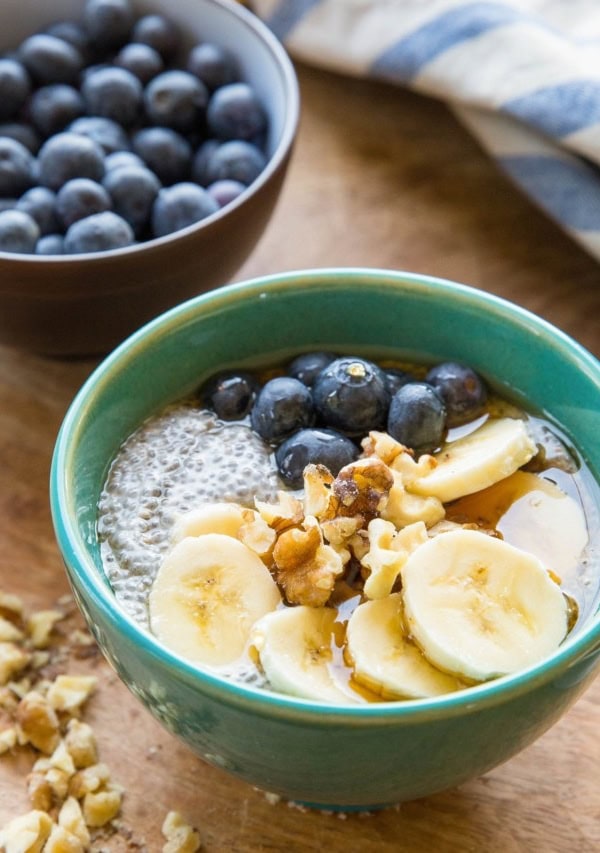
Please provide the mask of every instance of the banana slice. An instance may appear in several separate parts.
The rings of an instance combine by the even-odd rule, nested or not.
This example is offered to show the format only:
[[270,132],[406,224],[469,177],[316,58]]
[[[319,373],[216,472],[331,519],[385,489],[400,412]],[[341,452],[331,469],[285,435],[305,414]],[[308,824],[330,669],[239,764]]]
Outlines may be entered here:
[[153,632],[165,645],[191,661],[216,666],[232,663],[242,655],[246,647],[253,624],[266,613],[276,608],[281,603],[281,596],[271,574],[257,555],[241,542],[227,535],[212,533],[183,539],[167,555],[161,565],[149,596],[150,625]]
[[357,606],[347,624],[346,647],[347,658],[354,668],[354,677],[357,682],[386,698],[394,699],[401,698],[419,699],[441,695],[461,689],[464,685],[456,678],[432,666],[419,649],[407,638],[404,626],[402,598],[400,593],[394,593],[385,598],[370,601]]
[[235,503],[219,502],[199,507],[181,515],[175,522],[171,536],[173,545],[187,537],[193,537],[213,533],[221,534],[237,538],[240,528],[245,522],[244,514],[248,512],[247,508]]
[[337,612],[331,608],[321,607],[316,608],[300,605],[280,609],[265,616],[255,625],[251,635],[251,643],[257,650],[261,665],[273,689],[287,694],[318,701],[347,704],[353,700],[335,681],[329,666],[333,661],[334,625]]
[[502,418],[489,420],[471,434],[445,445],[434,457],[438,465],[429,473],[412,481],[407,487],[411,492],[424,496],[436,497],[444,503],[481,490],[507,477],[529,461],[537,453],[537,447],[528,433],[525,423],[521,419]]
[[418,548],[410,555],[401,572],[403,599],[408,630],[430,661],[442,670],[480,682],[517,671],[537,662],[557,648],[567,633],[568,611],[566,600],[560,589],[537,558],[503,541],[477,531],[461,529],[436,536]]

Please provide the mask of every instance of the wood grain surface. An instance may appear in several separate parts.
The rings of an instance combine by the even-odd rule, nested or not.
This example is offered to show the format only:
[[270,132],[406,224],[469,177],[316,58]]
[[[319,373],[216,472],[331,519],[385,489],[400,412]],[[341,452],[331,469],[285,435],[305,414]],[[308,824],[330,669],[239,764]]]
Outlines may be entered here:
[[[259,247],[237,278],[313,266],[358,265],[413,270],[458,280],[511,299],[551,321],[600,357],[600,266],[558,230],[505,180],[443,105],[391,88],[299,67],[304,116],[288,180],[274,218]],[[584,853],[600,850],[600,679],[558,724],[527,750],[482,778],[445,793],[368,816],[338,816],[297,810],[284,802],[270,803],[262,793],[203,763],[159,728],[99,657],[74,663],[78,671],[92,671],[100,678],[100,689],[90,702],[85,718],[95,726],[102,758],[126,789],[123,811],[124,829],[98,849],[161,851],[160,825],[167,809],[178,808],[200,831],[206,851],[437,851]],[[21,595],[29,608],[50,607],[68,588],[51,528],[47,492],[50,458],[57,430],[72,397],[95,363],[45,360],[0,347],[0,587]],[[25,782],[32,756],[23,749],[0,759],[0,826],[28,807]]]

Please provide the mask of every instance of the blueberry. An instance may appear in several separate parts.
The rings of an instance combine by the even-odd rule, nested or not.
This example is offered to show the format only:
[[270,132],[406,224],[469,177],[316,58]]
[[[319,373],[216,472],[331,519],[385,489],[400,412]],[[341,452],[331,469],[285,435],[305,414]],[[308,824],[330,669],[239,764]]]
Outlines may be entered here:
[[65,132],[56,135],[47,140],[42,147],[38,156],[40,183],[53,189],[57,190],[70,179],[77,177],[87,177],[93,180],[100,181],[104,173],[103,151],[94,141],[86,136],[71,132]]
[[266,441],[276,443],[288,437],[299,429],[312,426],[314,422],[314,408],[311,392],[304,384],[291,377],[277,377],[266,382],[260,391],[251,412],[251,426]]
[[112,205],[111,198],[102,185],[88,178],[74,178],[65,183],[58,192],[56,202],[56,213],[64,229],[68,229],[74,222],[111,209]]
[[91,40],[104,49],[117,48],[127,41],[134,23],[134,14],[132,6],[129,0],[86,0],[83,17],[85,29]]
[[208,193],[217,203],[220,208],[225,206],[234,200],[245,191],[246,186],[238,181],[230,180],[219,180],[206,187]]
[[17,141],[23,145],[33,154],[37,154],[41,144],[40,138],[35,130],[28,124],[18,122],[0,123],[0,137],[8,137]]
[[284,441],[277,449],[275,453],[275,458],[279,474],[289,488],[301,488],[303,484],[303,471],[308,464],[321,464],[327,467],[335,477],[341,469],[358,458],[360,450],[352,440],[340,433],[330,429],[311,428],[300,430]]
[[105,117],[91,116],[84,116],[75,120],[67,129],[71,132],[86,136],[95,142],[102,150],[108,154],[118,151],[127,151],[130,146],[129,139],[126,132],[117,122]]
[[134,234],[128,223],[116,214],[110,211],[106,211],[79,220],[70,226],[65,236],[65,253],[72,254],[98,252],[122,248],[134,244]]
[[266,166],[266,158],[259,148],[248,142],[241,140],[233,140],[221,144],[206,154],[206,158],[202,169],[195,163],[194,175],[198,177],[200,183],[207,185],[219,180],[229,179],[238,181],[246,186],[253,182]]
[[130,151],[119,151],[119,150],[107,155],[104,162],[106,173],[114,169],[125,167],[138,167],[145,168],[145,162],[137,155]]
[[169,127],[181,131],[189,131],[199,126],[203,119],[209,95],[205,85],[193,75],[184,71],[173,70],[164,72],[153,79],[146,88],[144,95],[145,110],[150,120],[155,124]]
[[264,130],[267,122],[264,110],[252,88],[247,83],[234,83],[222,87],[216,90],[211,97],[207,109],[206,116],[208,128],[213,135],[221,139],[236,139],[251,140]]
[[194,181],[204,186],[208,185],[206,169],[210,159],[222,143],[214,139],[208,139],[201,143],[194,155],[192,163],[192,177]]
[[441,445],[444,436],[446,421],[446,408],[441,398],[432,386],[423,382],[412,382],[401,387],[393,396],[390,404],[387,427],[390,435],[403,445],[413,449],[417,455],[432,452]]
[[172,21],[159,14],[152,14],[140,17],[133,27],[132,41],[148,45],[157,51],[163,58],[168,59],[178,50],[180,38],[178,31]]
[[212,409],[219,418],[226,421],[239,420],[248,414],[256,398],[257,382],[253,377],[246,373],[234,372],[229,371],[210,378],[201,391],[202,396],[207,406]]
[[309,387],[313,386],[317,376],[337,358],[336,354],[326,351],[313,351],[315,352],[302,353],[291,361],[287,369],[288,374],[302,382]]
[[59,21],[49,26],[46,30],[46,34],[63,40],[78,49],[82,56],[85,56],[89,48],[89,40],[87,35],[83,29],[77,22],[66,20],[64,21]]
[[64,235],[56,233],[42,236],[38,241],[35,248],[35,253],[39,255],[59,255],[64,254],[65,250],[64,245]]
[[191,182],[182,182],[161,190],[158,194],[152,210],[152,229],[154,236],[158,237],[177,231],[203,219],[220,209],[214,199],[201,187]]
[[201,80],[208,89],[212,91],[222,86],[237,82],[239,78],[239,71],[234,57],[216,44],[206,42],[194,46],[189,53],[187,64],[187,69]]
[[138,118],[142,102],[142,86],[138,78],[129,71],[115,66],[108,66],[86,74],[81,89],[88,113],[94,116],[100,116],[111,119],[126,127],[132,125]]
[[59,224],[55,213],[56,194],[46,187],[34,187],[23,194],[17,204],[16,209],[20,210],[30,215],[37,222],[41,236],[59,231]]
[[351,434],[360,434],[381,428],[385,423],[390,399],[383,371],[375,364],[362,358],[347,356],[335,360],[319,373],[314,383],[313,390],[316,410],[324,424]]
[[149,222],[154,202],[161,187],[160,183],[155,174],[145,167],[125,166],[120,168],[110,170],[104,177],[103,184],[112,199],[114,210],[130,224],[136,235],[140,235]]
[[447,426],[454,426],[462,424],[478,416],[484,409],[487,399],[486,387],[483,381],[472,368],[456,362],[444,362],[430,369],[425,380],[434,387],[445,403],[447,414]]
[[52,84],[42,87],[35,91],[30,100],[29,107],[29,112],[32,122],[43,136],[50,136],[62,130],[84,112],[84,104],[80,92],[72,86],[65,84]]
[[39,229],[34,219],[26,213],[18,210],[7,210],[0,213],[0,251],[15,253],[34,253],[37,242],[40,236]]
[[148,45],[137,43],[129,43],[123,47],[115,59],[115,64],[127,70],[136,76],[143,85],[147,83],[162,72],[164,68],[163,60],[158,52]]
[[16,140],[4,136],[0,141],[0,197],[20,196],[32,184],[33,176],[34,158],[28,149]]
[[78,49],[64,40],[51,35],[43,34],[36,34],[26,39],[20,46],[18,50],[18,57],[32,77],[38,84],[65,83],[76,84],[83,65],[83,59]]
[[391,396],[404,385],[410,382],[415,381],[415,377],[406,371],[396,368],[385,368],[385,374],[386,382],[388,390]]
[[158,177],[162,184],[169,185],[186,179],[190,171],[192,155],[192,149],[186,139],[175,131],[168,128],[152,127],[138,131],[133,137],[133,148],[135,152]]
[[27,72],[22,64],[14,59],[2,58],[0,62],[0,120],[12,119],[24,105],[31,91],[31,83]]

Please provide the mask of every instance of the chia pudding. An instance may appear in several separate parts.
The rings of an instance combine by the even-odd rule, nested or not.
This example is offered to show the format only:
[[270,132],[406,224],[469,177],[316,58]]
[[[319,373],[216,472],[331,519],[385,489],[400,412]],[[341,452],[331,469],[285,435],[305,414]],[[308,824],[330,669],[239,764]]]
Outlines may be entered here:
[[[179,545],[173,539],[177,521],[200,508],[230,504],[250,513],[254,537],[267,531],[273,540],[252,557],[277,580],[279,591],[269,609],[276,613],[309,608],[313,617],[318,610],[337,613],[326,650],[327,668],[338,685],[323,692],[324,701],[379,701],[383,698],[402,698],[401,690],[389,696],[366,677],[355,682],[346,643],[335,626],[352,624],[354,612],[378,604],[365,594],[369,573],[373,574],[377,510],[364,508],[378,487],[373,480],[362,494],[358,472],[374,464],[399,468],[393,460],[401,448],[412,471],[436,454],[440,465],[445,447],[449,453],[493,425],[522,423],[532,450],[508,473],[483,487],[440,502],[441,515],[396,523],[398,537],[420,525],[420,542],[445,539],[449,532],[485,533],[485,548],[500,540],[534,555],[544,565],[568,602],[568,630],[588,616],[598,598],[597,568],[600,542],[600,490],[590,471],[576,460],[559,430],[542,418],[525,412],[490,392],[482,406],[458,423],[445,422],[443,436],[414,454],[381,429],[381,421],[358,436],[349,429],[336,447],[342,460],[332,474],[308,453],[306,472],[320,479],[321,496],[335,494],[342,527],[362,512],[363,529],[339,543],[326,512],[320,520],[320,543],[340,564],[325,596],[293,598],[296,593],[282,581],[284,560],[277,561],[276,550],[286,534],[309,537],[316,531],[311,509],[294,520],[280,518],[294,502],[300,507],[315,500],[290,477],[290,455],[281,467],[281,448],[290,437],[270,421],[263,436],[256,401],[269,379],[260,374],[239,417],[220,418],[201,394],[175,403],[146,421],[124,442],[112,464],[98,505],[98,530],[103,564],[118,604],[144,628],[156,632],[151,610],[152,588]],[[284,672],[282,680],[259,653],[278,626],[274,619],[233,665],[218,667],[219,673],[243,682],[292,693],[297,689]],[[306,432],[331,429],[307,414],[304,398],[293,440]],[[403,591],[399,573],[386,590],[389,603]],[[269,417],[279,404],[271,389],[268,405],[263,404],[261,417]],[[467,672],[464,678],[443,689],[462,689],[472,682]],[[412,382],[425,374],[422,367],[408,366]],[[428,514],[432,497],[418,497]],[[388,555],[402,546],[386,544],[382,553]],[[318,644],[310,652],[317,660],[324,651]],[[357,511],[343,509],[358,496]],[[347,462],[348,445],[352,445],[355,462]],[[455,671],[437,664],[446,678]],[[315,698],[303,687],[295,694]],[[279,412],[280,421],[285,423],[290,411]],[[395,370],[395,383],[406,367]],[[391,396],[398,395],[404,376]],[[276,368],[267,377],[282,375]],[[350,483],[354,492],[343,491]]]

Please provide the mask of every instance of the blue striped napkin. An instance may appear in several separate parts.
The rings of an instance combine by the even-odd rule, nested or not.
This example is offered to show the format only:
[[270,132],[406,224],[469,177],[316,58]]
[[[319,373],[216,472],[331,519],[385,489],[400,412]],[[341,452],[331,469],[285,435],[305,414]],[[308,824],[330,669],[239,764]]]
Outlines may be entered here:
[[494,2],[455,0],[254,0],[253,7],[296,58],[341,72],[390,81],[445,100],[509,177],[588,251],[600,258],[600,11],[600,0],[501,0]]

